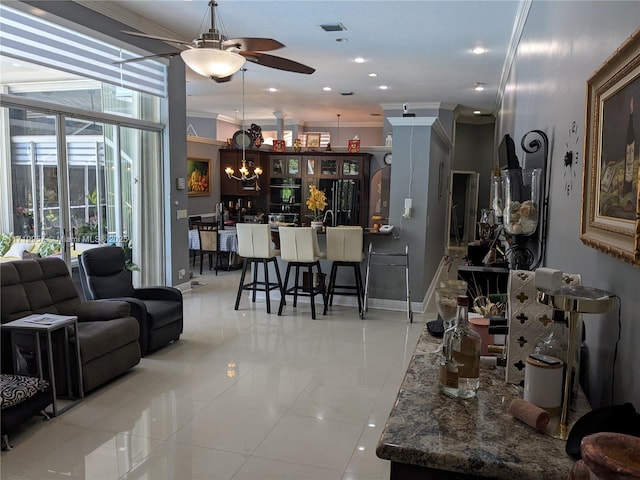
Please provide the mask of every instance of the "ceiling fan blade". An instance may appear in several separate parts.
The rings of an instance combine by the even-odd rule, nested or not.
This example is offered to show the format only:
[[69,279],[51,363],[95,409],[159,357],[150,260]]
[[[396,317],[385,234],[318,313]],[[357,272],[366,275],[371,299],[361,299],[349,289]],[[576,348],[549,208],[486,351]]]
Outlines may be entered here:
[[188,45],[192,45],[193,42],[175,39],[164,37],[157,36],[143,33],[131,31],[120,31],[123,33],[134,36],[151,39],[174,43]]
[[235,47],[240,50],[249,51],[269,51],[278,49],[284,47],[285,45],[278,41],[270,38],[248,37],[240,37],[231,39],[225,40],[222,45],[227,48],[231,47]]
[[247,60],[260,65],[272,68],[296,73],[311,74],[315,72],[315,69],[297,62],[285,58],[252,51],[239,51],[238,53],[246,58]]
[[143,56],[112,62],[112,64],[122,64],[136,62],[148,59],[155,58],[172,58],[179,55],[179,52],[169,52],[171,53],[158,54]]

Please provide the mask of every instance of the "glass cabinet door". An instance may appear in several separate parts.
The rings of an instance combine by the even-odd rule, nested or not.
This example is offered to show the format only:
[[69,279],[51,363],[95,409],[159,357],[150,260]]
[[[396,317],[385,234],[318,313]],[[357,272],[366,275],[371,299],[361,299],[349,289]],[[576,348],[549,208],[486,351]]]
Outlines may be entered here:
[[354,160],[350,160],[344,159],[342,166],[342,176],[358,176],[360,173],[360,165],[359,161]]
[[325,176],[338,176],[338,160],[334,158],[320,158],[320,175]]

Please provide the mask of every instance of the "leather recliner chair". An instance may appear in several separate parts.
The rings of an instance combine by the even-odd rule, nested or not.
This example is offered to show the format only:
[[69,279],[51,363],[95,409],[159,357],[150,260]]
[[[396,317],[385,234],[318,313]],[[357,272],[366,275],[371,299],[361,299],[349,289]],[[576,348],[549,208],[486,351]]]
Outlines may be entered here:
[[140,325],[140,334],[139,341],[143,356],[179,339],[183,329],[183,300],[181,291],[172,287],[161,286],[134,288],[131,279],[131,272],[126,269],[124,251],[120,246],[106,246],[85,250],[79,258],[79,265],[81,284],[85,297],[92,300],[103,299],[126,301],[131,305],[131,315],[137,319]]

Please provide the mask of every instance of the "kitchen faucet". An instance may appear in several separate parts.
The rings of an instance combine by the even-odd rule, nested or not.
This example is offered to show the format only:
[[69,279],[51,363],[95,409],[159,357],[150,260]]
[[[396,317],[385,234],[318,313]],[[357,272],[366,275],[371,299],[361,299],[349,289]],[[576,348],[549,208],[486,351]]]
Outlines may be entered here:
[[331,210],[327,210],[324,215],[323,218],[323,223],[327,224],[327,216],[329,213],[331,214],[332,222],[329,226],[336,226],[334,225],[335,219],[334,212]]

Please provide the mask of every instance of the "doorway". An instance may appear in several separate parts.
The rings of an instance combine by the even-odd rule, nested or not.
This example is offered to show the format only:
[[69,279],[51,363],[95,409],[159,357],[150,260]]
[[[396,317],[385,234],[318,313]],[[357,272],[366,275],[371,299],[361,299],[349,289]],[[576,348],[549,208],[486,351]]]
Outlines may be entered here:
[[464,246],[476,239],[476,220],[477,214],[478,192],[479,173],[472,171],[459,171],[451,170],[450,185],[449,209],[447,235],[447,248]]

